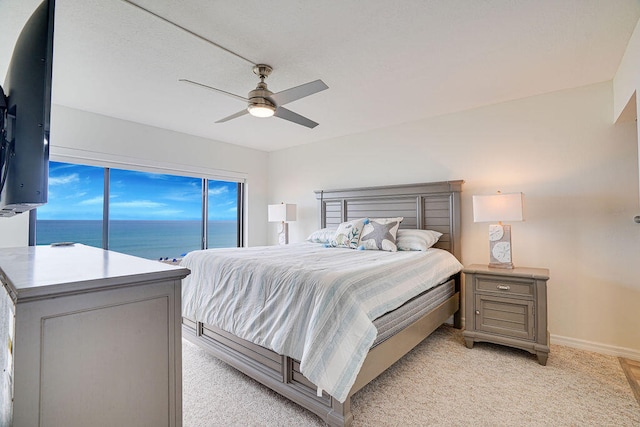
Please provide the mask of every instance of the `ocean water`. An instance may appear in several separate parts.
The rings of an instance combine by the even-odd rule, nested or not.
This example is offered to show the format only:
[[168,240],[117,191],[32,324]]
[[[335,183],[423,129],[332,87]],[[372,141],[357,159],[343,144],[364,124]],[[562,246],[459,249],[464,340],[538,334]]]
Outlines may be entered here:
[[[170,259],[182,257],[186,252],[201,249],[201,221],[157,221],[135,220],[111,220],[110,224],[109,241],[109,249],[114,251],[150,259],[170,258]],[[57,242],[72,242],[102,248],[102,220],[38,220],[36,226],[36,244],[45,245]],[[208,248],[229,247],[237,247],[237,221],[208,221]]]

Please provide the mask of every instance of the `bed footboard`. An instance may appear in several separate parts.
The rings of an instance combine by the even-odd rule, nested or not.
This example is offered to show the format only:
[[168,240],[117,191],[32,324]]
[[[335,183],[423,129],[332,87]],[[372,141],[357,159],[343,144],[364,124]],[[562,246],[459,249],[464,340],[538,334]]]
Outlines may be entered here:
[[433,310],[399,333],[390,338],[370,351],[345,402],[341,403],[325,392],[319,398],[316,386],[301,374],[298,361],[237,337],[214,326],[208,325],[183,317],[183,337],[223,361],[294,402],[316,414],[331,426],[350,426],[353,419],[350,401],[351,396],[379,375],[413,348],[454,314],[454,319],[459,314],[460,292],[456,293]]

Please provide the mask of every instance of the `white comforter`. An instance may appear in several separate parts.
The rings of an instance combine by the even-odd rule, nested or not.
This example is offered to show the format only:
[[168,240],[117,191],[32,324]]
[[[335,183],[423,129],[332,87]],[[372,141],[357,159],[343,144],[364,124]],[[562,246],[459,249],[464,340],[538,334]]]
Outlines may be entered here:
[[403,304],[407,300],[436,285],[461,269],[462,265],[448,252],[436,248],[423,252],[400,252],[366,251],[338,248],[326,248],[321,244],[301,243],[293,245],[195,251],[188,254],[180,264],[192,270],[183,283],[183,315],[220,328],[244,339],[299,360],[302,373],[315,384],[340,401],[344,401],[377,334],[373,320]]

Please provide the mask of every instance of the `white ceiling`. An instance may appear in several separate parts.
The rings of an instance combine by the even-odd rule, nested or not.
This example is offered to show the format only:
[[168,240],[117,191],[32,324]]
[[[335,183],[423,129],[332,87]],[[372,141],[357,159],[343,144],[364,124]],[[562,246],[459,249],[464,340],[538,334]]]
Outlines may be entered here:
[[[277,118],[261,119],[247,115],[223,124],[213,123],[246,107],[236,99],[178,82],[179,78],[191,79],[244,96],[258,83],[250,64],[201,40],[121,0],[56,0],[53,103],[266,151],[271,151],[491,104],[612,79],[640,14],[640,0],[339,0],[324,1],[286,0],[132,0],[137,4],[255,62],[271,64],[275,71],[266,81],[274,92],[321,78],[330,88],[290,104],[286,107],[321,124],[313,130]],[[39,0],[0,0],[0,76],[3,80],[13,45],[21,27]]]

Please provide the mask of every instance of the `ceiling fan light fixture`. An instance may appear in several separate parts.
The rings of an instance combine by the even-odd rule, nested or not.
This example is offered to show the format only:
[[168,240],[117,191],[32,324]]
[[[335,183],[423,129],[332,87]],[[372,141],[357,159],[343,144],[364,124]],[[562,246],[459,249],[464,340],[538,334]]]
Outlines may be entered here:
[[312,129],[319,124],[283,107],[283,105],[297,100],[329,88],[326,84],[319,79],[308,83],[287,89],[274,94],[267,87],[265,80],[273,70],[269,65],[263,64],[258,64],[253,67],[253,72],[261,79],[254,90],[250,91],[246,98],[223,90],[200,83],[186,79],[179,79],[179,81],[192,84],[201,87],[206,88],[242,101],[246,102],[247,107],[240,111],[217,121],[214,123],[223,123],[247,114],[257,117],[267,118],[273,116]]
[[273,116],[275,113],[275,106],[264,103],[252,103],[247,107],[248,111],[252,116],[265,118]]

